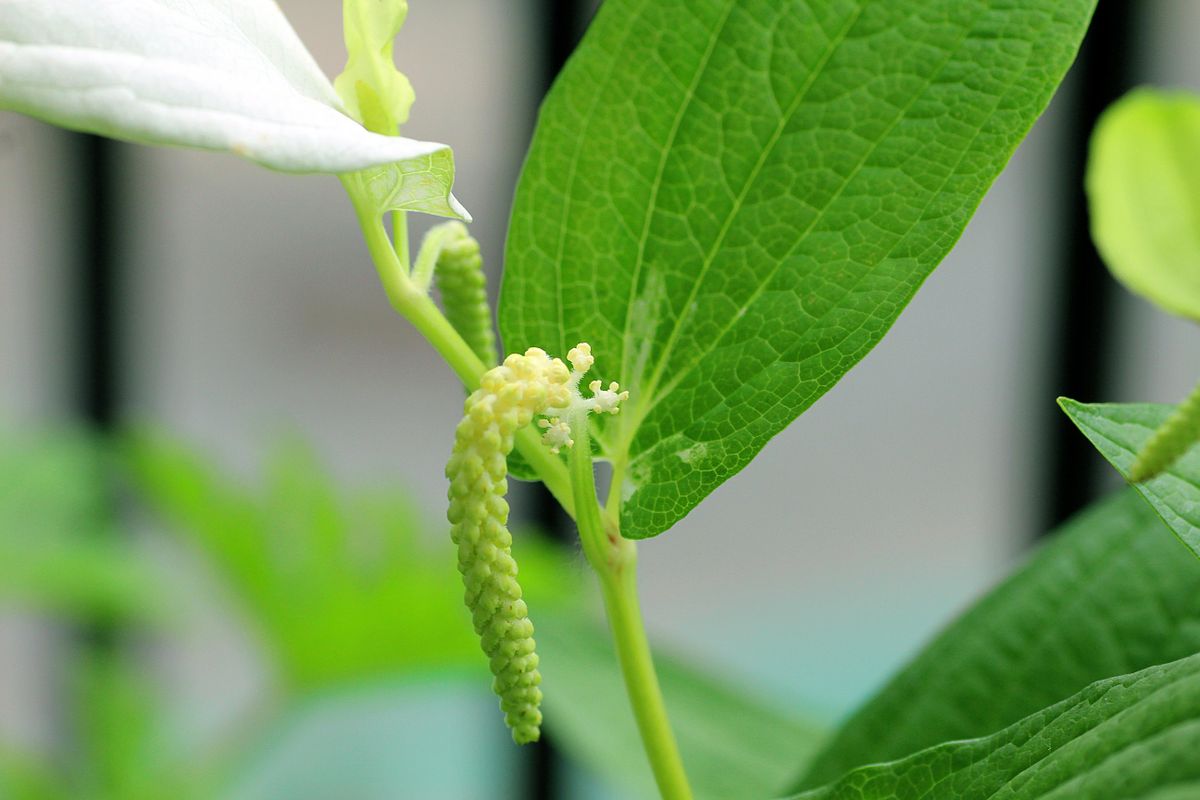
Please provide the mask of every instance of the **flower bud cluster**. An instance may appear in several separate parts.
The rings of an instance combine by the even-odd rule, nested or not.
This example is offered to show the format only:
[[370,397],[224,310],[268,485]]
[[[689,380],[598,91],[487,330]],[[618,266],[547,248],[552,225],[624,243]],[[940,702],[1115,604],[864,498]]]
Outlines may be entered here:
[[522,744],[538,740],[540,733],[540,678],[532,626],[517,578],[517,565],[511,554],[511,536],[507,528],[507,457],[513,448],[515,433],[547,408],[568,404],[570,373],[560,359],[552,359],[543,351],[533,347],[521,355],[509,355],[502,365],[484,373],[480,387],[466,399],[464,420],[457,426],[454,448],[445,473],[450,480],[448,516],[452,538],[458,548],[458,564],[465,587],[465,600],[494,677],[493,687],[515,741]]
[[468,232],[466,226],[457,221],[448,221],[430,231],[429,236],[440,235],[441,248],[435,265],[434,278],[441,297],[446,318],[485,365],[495,364],[497,360],[496,346],[486,288],[486,281],[479,244]]
[[567,353],[572,369],[536,347],[507,357],[503,364],[483,374],[479,388],[466,399],[464,418],[457,427],[454,448],[445,472],[450,482],[448,517],[466,592],[464,597],[494,676],[493,687],[517,744],[539,739],[541,691],[533,629],[517,578],[517,565],[511,554],[512,539],[507,527],[507,459],[514,446],[514,435],[540,414],[544,441],[554,453],[572,446],[571,425],[593,412],[616,414],[627,395],[613,382],[606,391],[598,380],[589,384],[593,397],[582,398],[577,385],[594,362],[589,344],[581,343]]
[[577,389],[582,378],[595,362],[589,343],[582,342],[568,352],[568,361],[573,365],[567,384],[569,395],[568,402],[551,406],[543,411],[548,418],[538,421],[544,432],[542,440],[555,455],[565,448],[570,449],[575,442],[571,437],[571,426],[572,412],[579,412],[576,417],[584,417],[589,413],[600,413],[619,414],[620,403],[628,398],[630,392],[620,390],[619,383],[611,382],[608,389],[603,389],[601,380],[593,380],[588,387],[593,396],[589,398],[582,397]]

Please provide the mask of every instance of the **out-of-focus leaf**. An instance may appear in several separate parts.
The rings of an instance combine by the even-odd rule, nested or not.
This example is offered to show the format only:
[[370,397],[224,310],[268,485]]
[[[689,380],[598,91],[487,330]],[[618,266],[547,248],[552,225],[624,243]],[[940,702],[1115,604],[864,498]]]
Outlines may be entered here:
[[111,491],[112,475],[100,442],[81,433],[48,433],[32,436],[4,437],[0,449],[0,601],[89,619],[162,620],[169,606],[162,585],[124,536],[117,533]]
[[273,0],[123,0],[117,3],[88,0],[6,0],[0,4],[0,109],[14,110],[66,127],[136,142],[233,152],[271,168],[291,172],[351,173],[369,168],[371,178],[363,181],[393,207],[452,217],[467,216],[450,192],[454,174],[452,153],[446,145],[372,133],[345,115],[334,91]]
[[350,113],[370,130],[387,135],[394,135],[398,126],[406,121],[415,96],[410,82],[395,66],[393,59],[394,40],[405,20],[408,9],[407,0],[346,0],[343,4],[343,32],[348,55],[347,67],[335,80],[335,88]]
[[1200,651],[1200,568],[1169,534],[1155,514],[1133,491],[1125,491],[1073,517],[1015,573],[947,628],[838,730],[810,766],[798,789],[822,785],[863,764],[896,759],[941,742],[987,735],[1072,694],[1094,681],[1176,659]]
[[[1140,450],[1169,416],[1172,406],[1152,404],[1086,404],[1060,397],[1060,406],[1107,460],[1126,478]],[[1200,448],[1194,447],[1156,478],[1135,485],[1136,489],[1175,534],[1196,556],[1200,558]]]
[[[512,768],[511,737],[495,719],[494,704],[484,680],[472,671],[473,683],[448,683],[442,671],[436,676],[345,687],[308,696],[277,719],[256,746],[249,748],[230,782],[216,795],[226,800],[330,800],[341,797],[356,800],[394,800],[398,798],[490,798],[517,797],[521,781]],[[442,743],[431,749],[430,741]]]
[[[824,735],[818,726],[775,710],[745,689],[715,678],[681,660],[657,652],[654,661],[687,772],[697,797],[734,799],[777,796],[793,773],[797,757],[814,750]],[[657,796],[611,644],[604,630],[582,613],[543,613],[535,620],[543,683],[546,725],[561,748],[598,774],[648,798]]]
[[1200,99],[1189,93],[1139,89],[1117,101],[1101,116],[1092,138],[1086,180],[1093,238],[1111,272],[1130,289],[1168,311],[1200,321]]
[[0,800],[71,800],[72,794],[59,775],[57,775],[50,764],[41,759],[17,753],[0,748]]
[[88,655],[76,664],[75,683],[76,700],[85,754],[84,767],[73,795],[118,800],[207,800],[206,781],[212,778],[207,769],[215,767],[192,754],[187,759],[167,733],[162,701],[152,683],[139,673],[129,658],[118,652]]
[[[279,450],[272,460],[266,489],[250,490],[232,485],[220,468],[160,438],[142,434],[130,440],[128,461],[142,495],[210,558],[270,647],[293,688],[312,689],[352,678],[359,679],[439,666],[487,666],[462,600],[463,591],[452,546],[442,524],[430,525],[399,490],[343,496],[305,448],[294,446]],[[574,595],[574,572],[559,553],[530,537],[519,537],[514,547],[521,569],[521,582],[548,604]]]

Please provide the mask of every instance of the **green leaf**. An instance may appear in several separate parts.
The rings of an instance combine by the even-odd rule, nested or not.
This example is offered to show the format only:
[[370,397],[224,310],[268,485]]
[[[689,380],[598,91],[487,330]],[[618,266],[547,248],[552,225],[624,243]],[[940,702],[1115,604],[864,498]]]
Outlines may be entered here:
[[209,754],[201,756],[187,753],[169,733],[164,702],[147,676],[139,671],[129,656],[115,653],[90,654],[72,664],[75,692],[73,712],[78,719],[83,768],[74,778],[79,784],[71,796],[144,800],[164,797],[193,800],[211,796],[204,788],[218,767]]
[[1116,800],[1162,798],[1165,791],[1195,797],[1200,789],[1200,680],[1200,654],[1174,662],[1094,683],[1073,697],[1030,716],[989,737],[939,745],[896,762],[859,768],[827,787],[797,796],[806,800],[942,800],[988,800],[992,798],[1069,798],[1073,800]]
[[334,86],[350,113],[370,130],[386,135],[395,135],[398,126],[406,121],[415,96],[408,79],[396,69],[393,59],[394,40],[408,15],[407,0],[343,0],[343,32],[349,59],[345,69],[335,80]]
[[860,765],[899,758],[940,742],[988,735],[1097,681],[1179,658],[1200,651],[1200,568],[1167,532],[1154,512],[1128,489],[1075,516],[1019,570],[946,629],[843,725],[811,765],[797,789],[819,786]]
[[161,582],[125,537],[116,531],[110,484],[112,475],[99,442],[83,434],[47,433],[34,436],[0,437],[0,606],[13,604],[74,619],[134,622],[163,622],[171,605]]
[[508,351],[536,345],[560,355],[579,340],[589,341],[597,357],[595,378],[620,381],[633,394],[626,408],[599,431],[603,455],[613,462],[622,498],[622,533],[634,539],[656,535],[676,522],[834,384],[879,341],[930,272],[951,248],[984,194],[1045,105],[1075,54],[1095,3],[1091,0],[1034,0],[1000,4],[983,0],[807,0],[608,0],[543,106],[537,132],[519,184],[509,236],[499,321]]
[[[126,457],[136,491],[175,528],[201,549],[269,647],[291,689],[309,690],[351,680],[450,666],[485,668],[486,663],[462,601],[462,585],[450,539],[442,524],[430,527],[401,490],[342,493],[304,446],[279,447],[271,461],[265,487],[247,490],[230,483],[220,467],[161,437],[143,433],[127,440]],[[515,542],[522,583],[546,604],[564,602],[577,587],[560,554],[526,535]]]
[[[335,91],[272,0],[126,0],[117,7],[99,7],[90,0],[6,0],[0,4],[0,110],[14,110],[66,127],[135,142],[233,152],[274,169],[290,172],[350,173],[365,169],[387,173],[393,207],[446,216],[466,216],[450,192],[453,176],[452,155],[446,145],[371,133],[345,115]],[[397,194],[402,186],[413,190],[412,194]]]
[[[1086,404],[1060,397],[1060,406],[1100,452],[1127,479],[1138,452],[1170,415],[1173,409],[1170,405],[1147,404]],[[1156,478],[1135,485],[1136,490],[1145,498],[1180,540],[1200,558],[1200,449],[1194,447]]]
[[[816,725],[782,714],[741,687],[716,679],[678,659],[656,652],[655,665],[688,774],[697,798],[741,798],[776,796],[791,775],[791,767],[800,753],[813,752],[823,735]],[[646,761],[612,647],[604,630],[582,614],[555,612],[538,615],[536,630],[545,697],[546,723],[557,744],[600,777],[612,779],[643,798],[657,797],[654,781]]]
[[70,800],[72,794],[63,777],[46,758],[9,750],[7,743],[0,747],[0,798],[7,800]]
[[1200,320],[1200,99],[1189,93],[1138,89],[1112,105],[1100,118],[1092,138],[1086,181],[1093,238],[1111,272],[1131,290],[1172,313]]

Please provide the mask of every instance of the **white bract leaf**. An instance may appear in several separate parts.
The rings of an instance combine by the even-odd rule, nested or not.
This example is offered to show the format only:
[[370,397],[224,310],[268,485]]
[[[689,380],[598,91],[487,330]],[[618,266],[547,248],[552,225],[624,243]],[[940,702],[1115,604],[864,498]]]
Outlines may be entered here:
[[454,157],[446,145],[372,133],[344,114],[339,98],[273,0],[0,0],[0,108],[18,111],[62,126],[135,142],[234,152],[270,168],[290,172],[345,173],[368,169],[398,191],[387,193],[388,207],[469,218],[450,192]]

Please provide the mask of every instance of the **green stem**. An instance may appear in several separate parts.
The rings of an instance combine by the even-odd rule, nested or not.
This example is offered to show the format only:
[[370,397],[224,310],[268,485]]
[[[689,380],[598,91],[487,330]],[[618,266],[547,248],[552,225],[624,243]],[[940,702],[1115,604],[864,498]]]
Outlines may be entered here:
[[[595,487],[586,414],[572,425],[577,441],[572,453],[570,475],[560,460],[544,447],[536,430],[528,426],[517,433],[516,446],[563,508],[577,518],[583,550],[599,577],[614,644],[641,738],[660,792],[664,800],[691,800],[692,795],[666,712],[640,610],[636,581],[636,544],[622,537],[614,514],[602,518]],[[481,361],[424,291],[416,286],[409,273],[406,227],[402,215],[396,215],[396,243],[390,242],[380,215],[365,201],[349,175],[342,180],[353,203],[366,243],[390,303],[396,311],[409,320],[454,370],[469,391],[475,389],[488,366]]]
[[[469,391],[476,389],[484,372],[492,366],[484,364],[448,321],[434,302],[414,285],[389,239],[381,217],[363,201],[349,178],[342,178],[352,201],[370,253],[390,303],[396,311],[410,321],[452,368]],[[516,447],[563,508],[570,514],[574,515],[574,504],[566,466],[543,445],[535,428],[527,427],[516,434]]]
[[595,487],[588,420],[585,413],[578,413],[572,421],[572,431],[575,441],[570,458],[571,481],[575,497],[576,519],[585,556],[598,575],[618,659],[640,735],[660,793],[664,800],[691,800],[692,794],[666,711],[640,609],[636,578],[637,551],[635,542],[621,537],[616,516],[601,514]]
[[409,273],[410,265],[410,252],[406,211],[396,211],[392,214],[394,247],[399,262],[405,273]]
[[1129,472],[1129,480],[1134,483],[1150,480],[1169,468],[1200,439],[1200,382],[1189,395],[1169,416],[1140,450]]

